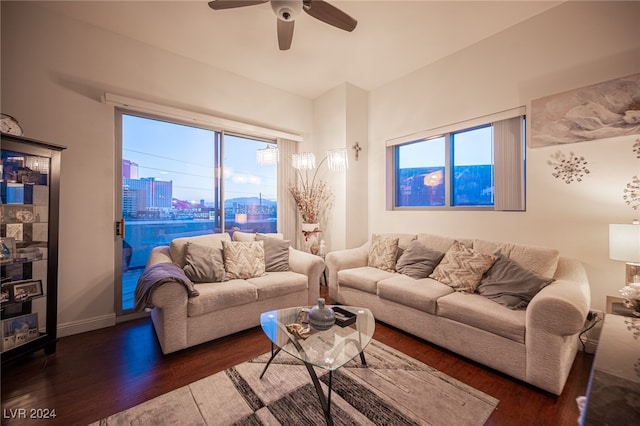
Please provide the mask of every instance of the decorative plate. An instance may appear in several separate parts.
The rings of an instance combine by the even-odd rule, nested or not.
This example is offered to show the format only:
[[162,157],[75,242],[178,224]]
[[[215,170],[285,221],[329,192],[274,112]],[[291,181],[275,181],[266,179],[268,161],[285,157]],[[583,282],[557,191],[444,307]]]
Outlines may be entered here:
[[16,212],[16,219],[20,222],[26,223],[30,223],[34,221],[34,217],[32,212],[27,210],[20,210]]
[[4,133],[10,134],[12,135],[23,136],[23,130],[16,119],[9,115],[0,112],[0,131]]

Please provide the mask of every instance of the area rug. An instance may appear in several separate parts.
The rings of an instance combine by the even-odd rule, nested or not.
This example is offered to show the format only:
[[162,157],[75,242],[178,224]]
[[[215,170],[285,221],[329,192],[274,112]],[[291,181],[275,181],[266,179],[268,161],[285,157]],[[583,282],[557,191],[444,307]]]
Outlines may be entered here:
[[[160,424],[201,425],[321,425],[326,424],[317,394],[306,369],[298,360],[282,351],[276,357],[261,380],[259,376],[269,358],[269,353],[210,376],[97,422],[92,425],[156,425]],[[497,406],[498,400],[442,373],[379,342],[373,340],[365,350],[367,366],[362,365],[358,357],[333,373],[331,414],[335,425],[483,425]],[[315,369],[327,395],[328,374],[325,370]]]

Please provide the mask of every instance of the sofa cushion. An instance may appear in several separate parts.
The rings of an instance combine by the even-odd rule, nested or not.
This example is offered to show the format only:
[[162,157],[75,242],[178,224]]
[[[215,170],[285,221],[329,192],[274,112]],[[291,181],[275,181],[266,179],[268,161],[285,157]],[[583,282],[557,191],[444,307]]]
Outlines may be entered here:
[[291,241],[289,240],[264,234],[256,234],[256,241],[263,241],[265,257],[265,268],[266,272],[281,272],[290,270],[289,263],[289,249]]
[[396,263],[396,271],[415,279],[427,278],[432,273],[443,257],[444,253],[429,248],[419,241],[413,240],[404,251]]
[[265,260],[263,242],[261,241],[244,242],[234,241],[223,241],[223,250],[224,262],[226,273],[226,279],[246,279],[263,275],[265,272]]
[[556,271],[559,258],[559,250],[536,246],[479,240],[473,241],[473,248],[485,254],[501,254],[513,260],[530,271],[543,277],[552,278]]
[[439,316],[453,320],[512,340],[521,343],[525,341],[525,330],[526,310],[512,310],[499,305],[488,299],[476,294],[454,292],[437,299],[437,312]]
[[342,270],[338,272],[338,281],[340,286],[348,287],[374,294],[377,294],[377,283],[382,280],[398,274],[379,269],[374,267],[366,266],[359,267]]
[[192,242],[197,244],[215,248],[222,249],[222,241],[231,241],[231,236],[227,233],[220,233],[218,234],[210,234],[192,237],[185,237],[173,239],[170,244],[170,253],[172,261],[182,268],[184,268],[186,261],[186,248],[187,242]]
[[496,259],[496,256],[483,254],[471,248],[464,246],[461,242],[455,241],[451,248],[446,252],[442,260],[435,269],[430,277],[450,286],[457,291],[470,292],[474,292],[484,273],[492,266]]
[[417,235],[417,240],[424,244],[428,248],[439,251],[445,254],[454,243],[456,241],[460,242],[467,247],[473,247],[473,239],[458,238],[454,238],[432,234],[421,233]]
[[219,282],[225,280],[225,270],[222,249],[197,244],[189,241],[186,246],[185,265],[183,269],[187,277],[194,283],[211,282]]
[[429,278],[419,279],[414,279],[404,275],[397,274],[389,278],[383,279],[377,283],[377,294],[381,299],[385,299],[435,315],[437,307],[437,300],[441,297],[454,291],[451,287]]
[[515,261],[502,255],[498,255],[498,259],[484,275],[476,291],[479,294],[505,306],[511,309],[524,309],[532,298],[543,288],[554,280],[553,278],[546,278],[533,273],[524,268]]
[[374,267],[382,270],[391,272],[395,271],[395,267],[397,258],[399,237],[389,237],[376,234],[372,235],[371,243],[368,254],[368,266]]
[[299,291],[305,291],[308,286],[308,277],[302,274],[288,271],[286,272],[269,272],[262,276],[248,279],[247,282],[255,286],[257,289],[258,300],[263,300],[282,296]]
[[200,296],[196,298],[192,298],[188,300],[187,315],[192,317],[205,314],[214,311],[231,307],[255,302],[258,296],[256,287],[243,280],[231,280],[225,282],[197,284],[196,287],[200,292]]

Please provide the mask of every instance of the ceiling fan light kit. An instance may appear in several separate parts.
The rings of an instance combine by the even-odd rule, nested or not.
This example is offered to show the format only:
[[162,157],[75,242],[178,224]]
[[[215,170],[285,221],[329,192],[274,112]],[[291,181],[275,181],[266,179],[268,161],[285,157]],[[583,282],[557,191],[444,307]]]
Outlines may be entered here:
[[309,15],[323,22],[340,29],[350,32],[354,30],[357,25],[357,21],[353,18],[341,10],[323,0],[212,0],[208,4],[211,9],[216,10],[221,10],[256,5],[266,3],[270,1],[272,8],[277,17],[277,31],[279,50],[289,50],[293,38],[294,22],[302,9]]
[[271,6],[278,19],[285,21],[294,21],[297,16],[299,15],[303,8],[302,5],[302,1],[296,0],[271,0]]

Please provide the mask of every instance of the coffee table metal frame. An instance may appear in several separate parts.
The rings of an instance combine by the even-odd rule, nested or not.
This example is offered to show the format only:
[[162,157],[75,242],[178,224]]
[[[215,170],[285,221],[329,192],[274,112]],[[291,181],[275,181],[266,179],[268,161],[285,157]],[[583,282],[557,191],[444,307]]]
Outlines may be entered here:
[[[310,376],[322,407],[327,425],[333,425],[331,414],[331,400],[333,371],[338,369],[358,355],[362,364],[366,366],[364,350],[371,340],[375,329],[375,321],[371,312],[365,308],[346,306],[339,307],[351,311],[357,315],[357,321],[350,326],[344,327],[333,325],[329,330],[321,331],[310,329],[310,335],[308,339],[301,339],[288,332],[285,325],[297,322],[307,326],[305,318],[301,318],[309,309],[305,307],[300,307],[264,312],[261,316],[262,329],[271,341],[271,355],[260,376],[261,380],[274,358],[283,350],[303,362]],[[328,370],[328,391],[326,397],[313,366]],[[322,352],[322,356],[318,356],[320,345],[329,349]],[[333,344],[327,343],[333,339]]]

